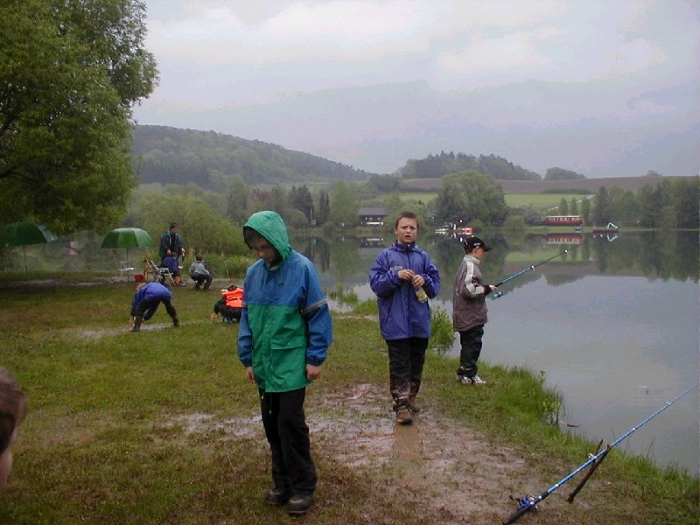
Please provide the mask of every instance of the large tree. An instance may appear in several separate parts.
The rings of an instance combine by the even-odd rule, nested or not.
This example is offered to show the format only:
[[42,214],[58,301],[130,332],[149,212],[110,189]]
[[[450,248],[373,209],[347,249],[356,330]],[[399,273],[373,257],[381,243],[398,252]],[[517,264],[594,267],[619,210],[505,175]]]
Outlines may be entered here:
[[354,226],[358,223],[358,217],[359,201],[357,195],[356,188],[342,181],[337,181],[332,185],[330,200],[330,217],[335,225],[342,225],[347,227]]
[[5,0],[0,3],[0,223],[29,220],[45,223],[57,233],[67,233],[81,229],[103,231],[117,224],[125,212],[130,191],[135,183],[130,155],[132,107],[151,93],[157,81],[155,58],[144,49],[146,7],[141,0]]
[[462,222],[466,224],[478,220],[485,224],[497,226],[503,225],[507,214],[507,208],[502,187],[491,177],[472,170],[443,177],[442,182],[442,187],[435,201],[436,215],[439,222],[457,223]]

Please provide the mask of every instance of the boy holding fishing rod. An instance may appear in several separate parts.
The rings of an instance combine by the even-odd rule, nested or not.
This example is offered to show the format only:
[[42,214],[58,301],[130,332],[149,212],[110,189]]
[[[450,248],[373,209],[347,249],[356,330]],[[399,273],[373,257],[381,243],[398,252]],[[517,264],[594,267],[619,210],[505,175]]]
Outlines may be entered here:
[[460,334],[461,351],[460,356],[460,364],[456,374],[456,380],[465,385],[482,385],[487,383],[479,377],[477,362],[481,352],[484,326],[487,321],[486,295],[497,289],[495,285],[484,285],[480,268],[480,263],[491,249],[479,237],[470,237],[463,244],[465,254],[455,278],[453,289],[453,329]]

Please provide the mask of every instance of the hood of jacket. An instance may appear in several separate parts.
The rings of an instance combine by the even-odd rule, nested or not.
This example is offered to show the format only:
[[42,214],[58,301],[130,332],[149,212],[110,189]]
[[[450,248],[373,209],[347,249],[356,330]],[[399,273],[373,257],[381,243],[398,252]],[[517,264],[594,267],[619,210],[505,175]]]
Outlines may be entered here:
[[287,228],[281,216],[277,213],[273,211],[260,211],[250,216],[244,227],[248,227],[254,230],[269,241],[279,253],[284,261],[286,260],[292,252],[292,248],[289,242]]

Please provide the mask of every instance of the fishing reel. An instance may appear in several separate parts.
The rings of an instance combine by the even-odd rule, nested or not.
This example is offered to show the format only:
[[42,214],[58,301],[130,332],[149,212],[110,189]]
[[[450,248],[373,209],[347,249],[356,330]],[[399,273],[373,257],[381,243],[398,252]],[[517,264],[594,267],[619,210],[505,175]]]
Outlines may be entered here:
[[498,291],[494,291],[492,295],[493,299],[497,299],[503,296],[504,294],[503,292],[496,290]]
[[519,500],[518,505],[518,509],[516,510],[521,510],[525,508],[529,508],[529,510],[537,510],[536,501],[537,503],[537,498],[531,495],[527,495]]

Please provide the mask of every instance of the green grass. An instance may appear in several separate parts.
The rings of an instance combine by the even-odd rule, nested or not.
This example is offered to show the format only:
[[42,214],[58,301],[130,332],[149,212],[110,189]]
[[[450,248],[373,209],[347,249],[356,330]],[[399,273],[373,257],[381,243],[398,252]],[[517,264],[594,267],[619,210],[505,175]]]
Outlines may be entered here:
[[[511,207],[517,207],[526,205],[530,205],[537,209],[543,210],[558,207],[563,197],[569,205],[573,197],[580,203],[583,196],[579,194],[558,194],[537,193],[533,194],[506,194],[505,197],[506,204]],[[402,202],[420,202],[427,203],[434,200],[438,194],[437,192],[408,192],[400,194]]]
[[506,204],[510,207],[516,208],[521,206],[530,205],[537,209],[544,210],[558,207],[562,199],[566,200],[567,204],[570,204],[572,199],[576,199],[579,204],[583,196],[579,194],[559,194],[538,193],[534,194],[505,194]]
[[420,201],[425,204],[433,200],[438,196],[438,192],[401,192],[400,197],[402,202],[416,202]]
[[[298,523],[279,510],[265,506],[260,499],[270,485],[268,450],[258,421],[253,434],[236,433],[258,414],[256,391],[246,380],[236,353],[237,326],[208,320],[218,294],[176,289],[174,301],[183,325],[174,330],[162,307],[140,334],[130,334],[127,322],[134,284],[57,287],[4,287],[0,312],[0,362],[18,378],[28,395],[30,411],[19,432],[13,473],[7,487],[0,494],[0,523],[33,525],[116,524],[241,524]],[[444,415],[481,432],[486,442],[510,447],[531,465],[534,479],[557,480],[583,462],[594,447],[584,439],[561,433],[553,423],[561,397],[544,388],[544,379],[525,370],[482,365],[485,377],[508,388],[454,388],[455,360],[430,352],[426,364],[425,399],[443,408]],[[620,453],[611,454],[584,490],[587,503],[564,508],[571,515],[565,523],[585,523],[595,501],[594,523],[628,524],[630,517],[619,509],[635,509],[635,523],[697,524],[698,480],[673,470],[655,468],[649,461]],[[317,525],[371,523],[440,523],[440,519],[417,518],[412,494],[391,490],[401,474],[387,469],[352,468],[317,449],[316,458],[321,477],[317,498],[320,503],[309,518]],[[321,380],[309,389],[308,412],[334,411],[319,403],[333,393],[368,383],[387,387],[386,351],[374,320],[361,312],[334,316],[335,340]],[[205,422],[196,433],[189,428],[197,419]],[[314,447],[320,438],[311,434]]]

